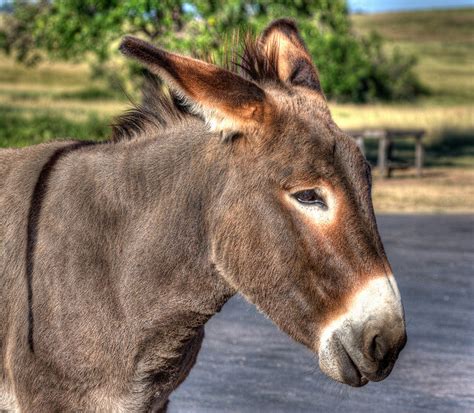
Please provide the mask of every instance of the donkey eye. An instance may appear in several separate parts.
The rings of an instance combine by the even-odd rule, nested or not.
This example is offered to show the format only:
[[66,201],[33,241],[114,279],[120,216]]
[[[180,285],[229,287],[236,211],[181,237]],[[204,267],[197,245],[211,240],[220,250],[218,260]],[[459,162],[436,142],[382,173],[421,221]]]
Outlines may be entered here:
[[308,204],[315,205],[325,210],[327,209],[327,206],[325,202],[323,197],[314,189],[309,189],[311,190],[306,190],[295,193],[293,196],[297,201],[304,204]]

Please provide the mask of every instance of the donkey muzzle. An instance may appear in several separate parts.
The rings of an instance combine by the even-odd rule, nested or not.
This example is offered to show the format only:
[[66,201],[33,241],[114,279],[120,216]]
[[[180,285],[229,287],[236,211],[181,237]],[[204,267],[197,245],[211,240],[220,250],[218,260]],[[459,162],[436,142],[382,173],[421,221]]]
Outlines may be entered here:
[[331,322],[323,329],[319,346],[319,363],[322,371],[334,380],[357,387],[364,385],[369,381],[380,381],[387,377],[390,373],[400,352],[405,345],[407,340],[403,310],[397,286],[392,276],[381,276],[368,282],[366,286],[354,296],[346,313]]

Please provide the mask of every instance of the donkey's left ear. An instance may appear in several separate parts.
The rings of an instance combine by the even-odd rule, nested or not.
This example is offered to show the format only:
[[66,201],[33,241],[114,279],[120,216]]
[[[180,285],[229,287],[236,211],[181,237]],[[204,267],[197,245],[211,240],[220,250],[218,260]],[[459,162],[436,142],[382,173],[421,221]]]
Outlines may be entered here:
[[226,131],[245,132],[251,128],[259,128],[270,118],[271,106],[265,92],[253,82],[247,80],[236,74],[209,63],[173,53],[168,52],[136,38],[128,36],[123,39],[119,49],[126,55],[134,58],[141,62],[152,72],[159,76],[176,92],[190,102],[195,111],[201,114],[210,125],[216,130]]
[[291,20],[287,19],[279,19],[270,24],[263,32],[261,38],[262,45],[267,55],[271,60],[275,60],[278,77],[284,82],[299,86],[303,86],[318,92],[322,92],[318,72],[312,61],[311,57],[299,33],[295,23]]

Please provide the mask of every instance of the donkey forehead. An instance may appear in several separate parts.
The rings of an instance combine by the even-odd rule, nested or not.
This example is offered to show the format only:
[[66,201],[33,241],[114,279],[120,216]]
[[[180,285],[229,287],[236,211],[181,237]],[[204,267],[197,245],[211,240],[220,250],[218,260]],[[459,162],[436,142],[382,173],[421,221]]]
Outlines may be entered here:
[[[265,176],[280,183],[282,187],[287,188],[320,186],[325,183],[333,187],[344,187],[346,191],[352,192],[366,189],[369,182],[367,164],[359,152],[357,146],[353,146],[351,141],[343,136],[335,136],[330,140],[326,137],[321,138],[318,134],[313,132],[309,138],[304,139],[296,132],[280,142],[268,146],[267,156],[258,155],[256,163],[262,167],[253,170],[265,170]],[[258,179],[263,178],[259,172]]]
[[310,92],[299,87],[295,87],[287,88],[282,86],[265,89],[265,91],[272,99],[275,109],[274,119],[275,123],[269,125],[276,126],[277,132],[287,145],[295,147],[295,150],[301,151],[301,146],[305,146],[308,151],[325,156],[332,152],[335,142],[335,138],[341,133],[332,120],[331,115],[324,97],[318,93]]
[[263,88],[268,96],[270,97],[280,113],[288,115],[291,118],[296,118],[308,121],[316,119],[326,122],[330,121],[331,117],[326,100],[323,95],[319,92],[310,91],[305,88],[297,86],[290,86],[283,84],[277,84],[271,83],[265,85]]
[[285,168],[286,175],[290,169],[297,174],[325,175],[340,176],[346,174],[366,175],[367,164],[354,139],[342,132],[333,121],[326,103],[320,95],[312,94],[294,88],[287,90],[276,89],[270,91],[276,103],[279,111],[276,136],[268,144],[268,156],[277,160],[279,166],[290,166],[294,168]]

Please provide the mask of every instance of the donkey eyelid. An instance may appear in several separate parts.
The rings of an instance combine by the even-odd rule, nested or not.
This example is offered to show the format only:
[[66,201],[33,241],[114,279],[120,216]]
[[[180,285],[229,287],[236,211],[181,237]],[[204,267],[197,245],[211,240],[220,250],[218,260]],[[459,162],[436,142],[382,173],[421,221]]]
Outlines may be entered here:
[[[332,191],[326,187],[319,187],[319,193],[323,196],[325,207],[318,205],[299,202],[294,195],[306,189],[300,187],[300,191],[288,192],[286,194],[286,199],[299,214],[312,229],[312,225],[316,225],[319,229],[320,224],[324,227],[333,223],[338,209],[336,198]],[[317,189],[313,187],[310,189]]]
[[[290,195],[303,206],[309,208],[316,207],[323,210],[328,210],[328,206],[324,196],[318,188],[313,188],[309,189],[306,189],[295,192]],[[310,199],[308,200],[304,199],[304,195],[309,195]]]
[[321,209],[325,211],[328,210],[328,205],[323,201],[319,201],[312,204],[308,204],[308,207],[319,207],[317,208]]
[[329,209],[327,205],[324,201],[317,201],[313,203],[307,203],[299,201],[298,200],[303,207],[312,208],[317,208],[321,210],[326,211]]

